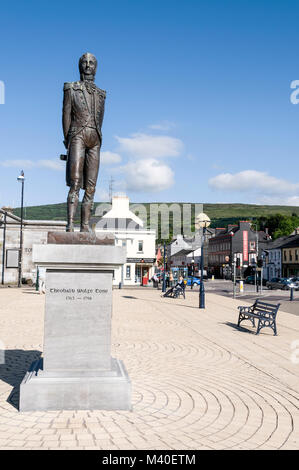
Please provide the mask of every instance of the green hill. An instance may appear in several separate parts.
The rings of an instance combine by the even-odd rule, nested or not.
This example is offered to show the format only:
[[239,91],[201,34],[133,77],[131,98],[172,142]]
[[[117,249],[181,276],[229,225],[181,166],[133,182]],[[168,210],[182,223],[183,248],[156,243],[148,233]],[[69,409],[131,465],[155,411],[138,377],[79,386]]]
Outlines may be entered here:
[[[211,218],[211,227],[224,227],[232,223],[238,223],[239,220],[254,219],[263,216],[267,216],[275,214],[290,215],[295,214],[299,216],[299,206],[282,206],[243,204],[234,203],[230,204],[208,204],[203,204],[205,213]],[[24,218],[31,220],[66,220],[66,203],[37,206],[32,206],[24,208]],[[171,233],[180,233],[180,227],[172,227],[172,218],[170,214]],[[146,224],[149,225],[149,209],[150,203],[143,203],[147,210],[147,219]],[[194,203],[192,203],[192,221],[194,224]],[[76,218],[79,223],[80,206],[79,204]],[[20,208],[15,208],[14,213],[20,216]],[[95,208],[101,203],[95,203]],[[183,203],[177,203],[182,207]],[[165,203],[168,205],[174,204],[172,203]]]

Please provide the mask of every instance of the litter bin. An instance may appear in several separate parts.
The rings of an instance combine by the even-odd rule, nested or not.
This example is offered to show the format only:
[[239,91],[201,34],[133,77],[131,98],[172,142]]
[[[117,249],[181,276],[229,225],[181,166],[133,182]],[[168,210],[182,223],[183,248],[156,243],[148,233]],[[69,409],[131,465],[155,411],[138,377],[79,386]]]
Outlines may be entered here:
[[148,283],[148,279],[145,275],[143,278],[142,276],[142,286],[146,286]]

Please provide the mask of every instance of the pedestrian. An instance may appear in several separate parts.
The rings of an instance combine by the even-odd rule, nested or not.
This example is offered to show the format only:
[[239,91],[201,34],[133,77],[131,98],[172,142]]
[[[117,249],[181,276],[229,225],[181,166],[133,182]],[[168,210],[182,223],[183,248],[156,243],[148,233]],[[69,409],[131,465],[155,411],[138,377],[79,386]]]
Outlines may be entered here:
[[155,273],[152,278],[153,283],[153,287],[155,288],[159,288],[158,287],[159,280],[157,275],[155,274],[157,273]]
[[170,271],[169,278],[169,287],[172,287],[173,283],[173,275],[172,271]]
[[178,282],[165,293],[163,294],[162,292],[161,296],[164,297],[173,297],[173,294],[176,292],[174,291],[179,291],[183,293],[185,299],[185,285],[184,278],[181,276],[180,275]]

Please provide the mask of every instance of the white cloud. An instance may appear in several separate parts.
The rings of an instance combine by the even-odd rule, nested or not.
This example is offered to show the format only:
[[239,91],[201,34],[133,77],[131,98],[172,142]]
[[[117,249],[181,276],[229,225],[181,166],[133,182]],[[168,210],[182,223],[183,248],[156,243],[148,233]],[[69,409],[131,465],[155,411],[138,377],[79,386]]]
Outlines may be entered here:
[[280,205],[295,206],[299,206],[299,196],[284,197],[272,196],[274,197],[268,196],[261,196],[263,197],[259,197],[257,202],[258,204],[267,205]]
[[34,167],[34,162],[30,160],[5,160],[7,161],[0,162],[0,165],[4,167],[10,167],[22,169],[26,169]]
[[287,205],[290,205],[299,206],[299,196],[295,196],[287,198]]
[[162,163],[155,159],[143,159],[145,160],[140,160],[128,162],[121,170],[125,173],[127,190],[139,192],[159,192],[169,188],[174,184],[174,174],[170,167]]
[[37,162],[36,166],[38,167],[42,167],[54,170],[56,170],[60,171],[65,169],[65,162],[62,161],[57,159],[58,160],[41,160]]
[[65,164],[61,161],[57,159],[58,160],[49,160],[45,159],[45,160],[34,161],[30,160],[8,160],[1,162],[0,163],[1,166],[9,168],[29,169],[34,168],[47,168],[52,170],[56,170],[60,171],[65,169]]
[[225,191],[234,191],[251,193],[253,192],[271,196],[285,195],[289,197],[292,196],[298,197],[299,191],[299,183],[293,183],[289,181],[271,176],[266,173],[253,170],[247,170],[235,174],[227,173],[223,173],[216,176],[209,180],[209,186],[214,189]]
[[110,199],[108,191],[104,190],[106,189],[100,189],[96,191],[96,199],[102,202],[108,202]]
[[173,122],[167,121],[162,121],[162,122],[154,124],[148,126],[150,129],[162,131],[167,131],[175,127],[175,124]]
[[120,162],[121,160],[121,156],[117,153],[116,153],[109,151],[104,151],[102,152],[100,157],[102,165],[103,164],[115,164]]
[[173,137],[162,135],[158,136],[140,133],[136,133],[126,138],[115,136],[120,145],[120,150],[135,158],[151,158],[174,157],[180,155],[183,149],[183,144],[181,140]]

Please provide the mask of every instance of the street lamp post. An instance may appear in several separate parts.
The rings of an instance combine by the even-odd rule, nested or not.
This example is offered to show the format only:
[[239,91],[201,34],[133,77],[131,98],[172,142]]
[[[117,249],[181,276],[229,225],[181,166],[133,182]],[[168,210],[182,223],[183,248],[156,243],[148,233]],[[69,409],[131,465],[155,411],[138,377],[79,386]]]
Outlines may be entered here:
[[210,225],[210,220],[209,218],[206,214],[202,213],[197,216],[197,219],[195,225],[198,229],[202,228],[203,230],[202,242],[201,247],[201,277],[200,281],[199,302],[199,308],[205,309],[205,297],[204,278],[203,274],[204,266],[204,244],[206,232],[207,227]]
[[193,257],[191,261],[191,274],[192,278],[191,283],[191,289],[193,289],[193,284],[195,271],[194,262],[195,264],[194,255],[194,249],[193,251]]
[[4,285],[4,281],[5,263],[5,254],[6,236],[6,226],[7,212],[5,211],[4,215],[4,219],[3,224],[4,222],[3,231],[3,239],[2,256],[2,279],[1,284]]
[[24,182],[25,180],[24,175],[24,171],[22,170],[20,175],[17,179],[18,181],[22,183],[21,198],[21,216],[20,237],[20,247],[19,252],[18,273],[18,287],[21,287],[22,283],[22,260],[23,240],[23,211],[24,191]]
[[162,292],[166,292],[166,272],[165,274],[166,268],[166,244],[164,240],[164,245],[163,262],[163,279],[162,288]]
[[253,223],[251,224],[255,226],[256,244],[256,257],[255,274],[255,288],[256,292],[259,292],[258,277],[257,275],[258,259],[259,240],[258,231],[257,223]]

